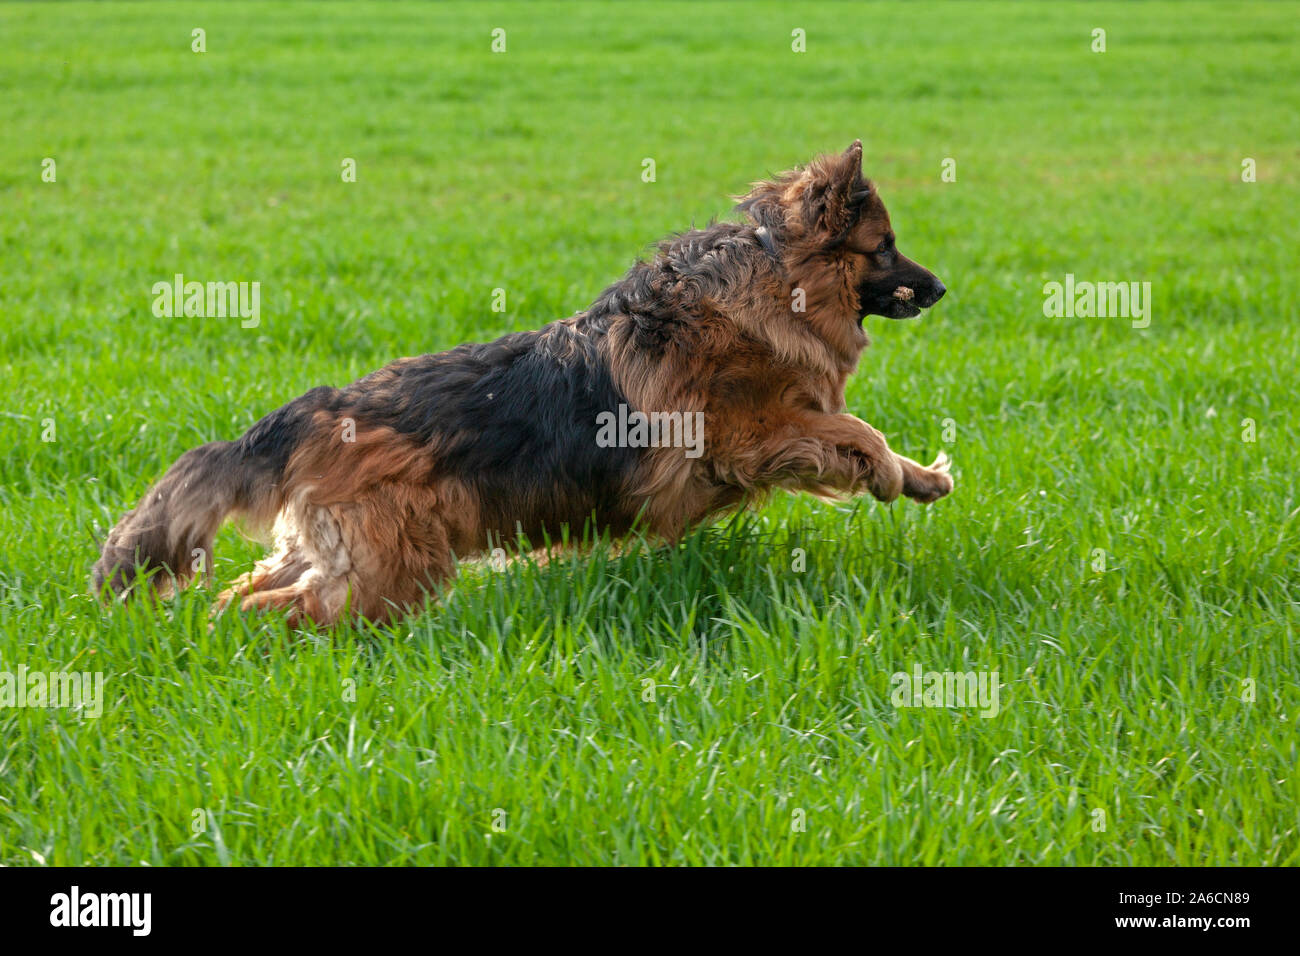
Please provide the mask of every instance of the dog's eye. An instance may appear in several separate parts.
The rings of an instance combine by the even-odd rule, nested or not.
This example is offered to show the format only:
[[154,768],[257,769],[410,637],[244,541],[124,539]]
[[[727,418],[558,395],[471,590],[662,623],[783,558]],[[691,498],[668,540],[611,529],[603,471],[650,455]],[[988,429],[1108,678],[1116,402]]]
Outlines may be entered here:
[[893,240],[888,238],[881,241],[876,251],[877,254],[883,255],[889,253],[893,247]]

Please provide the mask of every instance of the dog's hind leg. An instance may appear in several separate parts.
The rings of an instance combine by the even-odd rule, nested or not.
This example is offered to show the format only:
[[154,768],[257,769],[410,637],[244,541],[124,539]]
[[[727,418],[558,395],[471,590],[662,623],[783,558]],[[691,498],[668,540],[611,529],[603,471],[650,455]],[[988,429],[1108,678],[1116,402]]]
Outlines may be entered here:
[[239,577],[219,595],[214,610],[219,612],[236,599],[257,592],[277,590],[295,584],[311,567],[310,559],[302,549],[297,528],[290,511],[284,510],[277,516],[273,531],[275,550],[271,555],[257,562],[253,570]]
[[477,511],[459,485],[444,483],[430,487],[388,484],[369,489],[352,502],[313,504],[308,494],[294,503],[291,526],[296,532],[292,548],[273,557],[271,566],[253,572],[240,593],[233,588],[222,596],[227,604],[243,593],[240,606],[242,610],[285,609],[291,626],[305,619],[329,626],[346,613],[381,622],[416,608],[455,574],[455,552],[467,553],[476,549]]

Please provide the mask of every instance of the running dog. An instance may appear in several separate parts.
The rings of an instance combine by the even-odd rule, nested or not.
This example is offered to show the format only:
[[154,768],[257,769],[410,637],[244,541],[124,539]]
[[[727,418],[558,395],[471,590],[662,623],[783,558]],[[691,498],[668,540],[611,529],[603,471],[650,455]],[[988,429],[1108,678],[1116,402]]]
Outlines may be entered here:
[[[928,467],[892,451],[880,431],[845,411],[845,384],[869,341],[861,326],[866,315],[912,318],[946,294],[944,283],[898,250],[886,207],[862,171],[860,141],[848,149],[754,186],[736,207],[746,221],[717,223],[664,240],[651,260],[639,262],[583,312],[538,329],[418,357],[400,359],[344,388],[317,387],[262,419],[235,441],[215,441],[188,451],[110,532],[93,572],[95,592],[123,596],[157,582],[187,584],[195,550],[210,556],[214,533],[229,515],[272,527],[276,550],[219,597],[218,608],[285,609],[291,624],[307,618],[324,626],[347,614],[383,621],[414,610],[455,573],[455,562],[499,546],[525,548],[597,531],[619,537],[635,527],[658,539],[672,541],[690,527],[784,489],[834,498],[867,493],[886,503],[900,496],[933,503],[954,488],[944,454]],[[680,433],[687,416],[703,425],[702,440],[684,449],[681,441],[597,440],[599,429],[638,413]]]

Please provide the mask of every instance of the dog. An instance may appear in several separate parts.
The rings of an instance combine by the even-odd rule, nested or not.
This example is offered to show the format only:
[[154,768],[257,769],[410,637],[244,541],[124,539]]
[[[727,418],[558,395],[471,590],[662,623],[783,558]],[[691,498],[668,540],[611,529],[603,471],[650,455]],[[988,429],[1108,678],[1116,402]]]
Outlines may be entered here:
[[[228,515],[272,528],[275,550],[219,596],[214,612],[236,603],[243,609],[283,609],[291,625],[307,620],[326,626],[349,614],[383,622],[414,611],[455,574],[455,562],[504,546],[526,549],[595,531],[621,537],[637,527],[657,540],[673,541],[694,525],[754,503],[778,488],[836,499],[866,493],[888,503],[902,495],[928,504],[954,488],[946,455],[927,467],[893,452],[880,431],[845,411],[845,385],[868,341],[862,326],[867,315],[909,319],[940,300],[947,290],[939,278],[901,253],[879,192],[863,175],[861,141],[753,187],[736,205],[745,222],[721,222],[665,240],[584,311],[536,330],[395,362],[344,388],[317,387],[260,420],[236,441],[213,441],[185,453],[108,535],[92,576],[92,589],[106,599],[153,586],[185,586]],[[678,442],[596,441],[598,422],[628,421],[629,413],[675,427],[698,416],[705,439],[691,453]]]

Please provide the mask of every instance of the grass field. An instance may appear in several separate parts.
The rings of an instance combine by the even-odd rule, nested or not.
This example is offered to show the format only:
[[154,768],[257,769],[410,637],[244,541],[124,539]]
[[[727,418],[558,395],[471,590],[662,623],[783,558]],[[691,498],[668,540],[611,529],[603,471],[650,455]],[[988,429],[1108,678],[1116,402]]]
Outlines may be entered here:
[[[102,671],[106,680],[102,717],[49,708],[0,707],[0,864],[1295,864],[1300,858],[1298,592],[1296,248],[1300,247],[1300,5],[1181,4],[631,5],[87,4],[0,5],[0,671]],[[289,632],[282,618],[225,616],[209,631],[205,587],[164,605],[102,608],[85,593],[97,538],[189,446],[238,433],[314,384],[344,384],[392,359],[537,326],[581,309],[662,235],[724,215],[747,183],[858,138],[904,249],[948,283],[948,298],[917,322],[867,321],[874,342],[849,390],[849,406],[913,458],[953,455],[957,491],[932,507],[787,499],[691,535],[680,547],[468,568],[439,607],[396,626]],[[261,323],[153,316],[151,285],[173,277],[261,282]],[[1043,284],[1065,278],[1152,283],[1152,320],[1045,317]],[[892,705],[891,674],[923,670],[997,673],[1000,711]],[[217,541],[216,587],[245,569],[260,551],[227,528]],[[493,28],[506,29],[507,52],[491,52]],[[192,29],[206,30],[206,53],[191,52]]]

